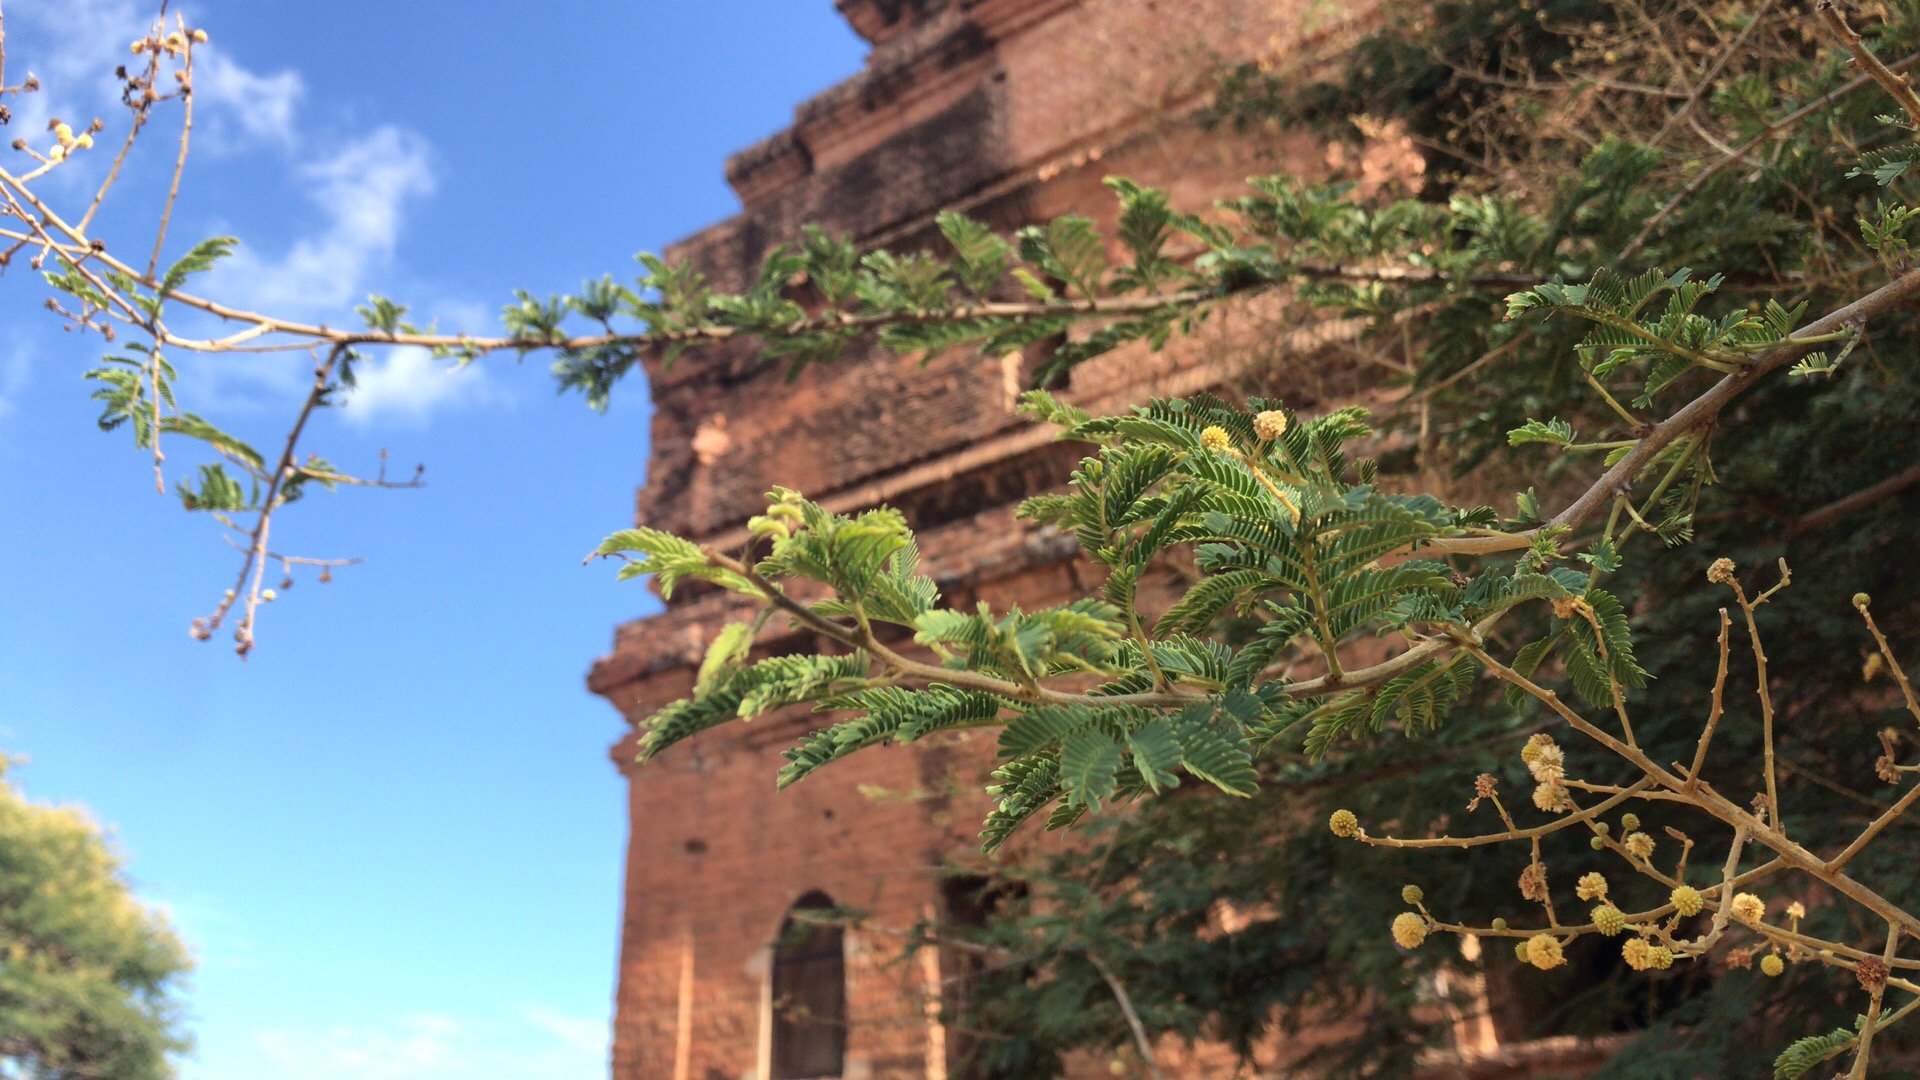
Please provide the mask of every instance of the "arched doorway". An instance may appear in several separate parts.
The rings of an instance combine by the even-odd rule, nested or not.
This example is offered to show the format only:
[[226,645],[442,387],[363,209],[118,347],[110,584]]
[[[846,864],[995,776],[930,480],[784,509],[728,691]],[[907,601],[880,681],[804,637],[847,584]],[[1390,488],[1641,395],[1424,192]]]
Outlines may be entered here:
[[799,898],[789,909],[774,946],[771,974],[771,1080],[817,1080],[840,1077],[843,1073],[847,1031],[844,937],[842,927],[818,919],[835,906],[825,893],[814,890]]

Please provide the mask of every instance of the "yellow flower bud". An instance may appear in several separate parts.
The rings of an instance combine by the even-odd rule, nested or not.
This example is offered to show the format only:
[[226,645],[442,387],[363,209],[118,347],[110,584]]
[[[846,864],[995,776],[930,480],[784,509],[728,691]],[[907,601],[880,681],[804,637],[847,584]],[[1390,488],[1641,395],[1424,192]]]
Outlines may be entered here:
[[208,41],[208,35],[203,29],[195,29],[191,31],[189,36],[194,43],[204,43]]
[[1420,904],[1424,898],[1424,892],[1420,887],[1413,885],[1403,886],[1402,897],[1404,902],[1411,905]]
[[1645,971],[1650,966],[1649,959],[1650,947],[1645,939],[1636,937],[1625,942],[1622,948],[1622,957],[1629,967],[1636,971]]
[[1655,970],[1665,970],[1671,967],[1675,958],[1674,953],[1668,947],[1660,945],[1652,945],[1647,952],[1647,958],[1648,966]]
[[1350,810],[1338,809],[1330,816],[1329,823],[1330,830],[1337,836],[1344,838],[1349,838],[1356,835],[1359,827],[1357,818]]
[[1556,937],[1546,934],[1537,934],[1526,941],[1527,962],[1540,970],[1549,970],[1565,963],[1564,955],[1561,944]]
[[84,149],[91,149],[94,145],[94,141],[93,136],[89,133],[82,133],[75,140],[76,145]]
[[1682,885],[1672,890],[1670,900],[1681,915],[1687,917],[1698,915],[1704,909],[1704,899],[1698,890],[1686,885]]
[[1632,832],[1638,830],[1641,824],[1640,820],[1636,814],[1630,812],[1622,816],[1621,823],[1622,829],[1627,832]]
[[1608,903],[1594,908],[1592,912],[1592,922],[1603,935],[1613,937],[1624,931],[1626,924],[1624,913],[1612,904]]
[[1402,947],[1410,950],[1420,947],[1428,935],[1428,928],[1424,919],[1418,914],[1406,911],[1395,918],[1391,927],[1393,939]]
[[1784,972],[1785,964],[1781,957],[1776,954],[1769,954],[1761,960],[1761,969],[1768,977],[1777,977]]

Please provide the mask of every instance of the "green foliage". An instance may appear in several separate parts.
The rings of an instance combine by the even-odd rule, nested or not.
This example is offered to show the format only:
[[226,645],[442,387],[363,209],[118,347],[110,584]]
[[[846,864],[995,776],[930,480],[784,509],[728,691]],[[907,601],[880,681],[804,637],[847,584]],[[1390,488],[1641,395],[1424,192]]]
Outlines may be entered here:
[[[1584,614],[1556,630],[1577,688],[1644,685],[1620,605],[1571,567],[1543,569],[1551,551],[1458,581],[1443,562],[1404,555],[1494,523],[1490,511],[1450,509],[1432,497],[1381,491],[1372,462],[1350,458],[1347,445],[1372,433],[1357,408],[1307,418],[1260,399],[1242,411],[1208,395],[1155,401],[1117,417],[1093,418],[1037,391],[1025,406],[1092,448],[1064,493],[1031,502],[1022,512],[1072,532],[1107,576],[1097,595],[1038,611],[948,608],[918,568],[918,554],[901,514],[884,508],[850,517],[831,513],[791,491],[775,489],[749,529],[769,546],[752,569],[653,529],[627,530],[608,539],[598,553],[628,556],[621,578],[652,573],[663,595],[685,578],[701,578],[765,601],[759,622],[726,627],[711,645],[692,696],[647,720],[642,753],[647,756],[730,719],[802,702],[849,716],[810,735],[788,754],[783,786],[864,748],[959,727],[999,726],[998,804],[981,833],[989,851],[1043,810],[1057,828],[1111,804],[1176,787],[1183,774],[1240,797],[1257,791],[1256,754],[1287,745],[1317,761],[1339,741],[1392,729],[1413,737],[1442,726],[1475,674],[1460,654],[1428,661],[1349,693],[1298,696],[1276,670],[1305,658],[1331,666],[1352,640],[1374,633],[1461,633],[1524,604],[1568,603]],[[855,647],[851,655],[781,657],[745,665],[757,625],[782,616]],[[1173,549],[1189,551],[1201,577],[1150,625],[1136,595],[1143,571]],[[909,669],[870,628],[884,622],[904,628],[938,663]],[[1229,613],[1252,628],[1233,646],[1211,635]],[[1092,678],[1090,689],[1068,690],[1062,681]],[[928,686],[895,685],[916,671]]]
[[[1478,775],[1513,781],[1512,740],[1548,721],[1530,696],[1477,679],[1481,665],[1449,644],[1472,640],[1598,718],[1636,701],[1636,738],[1657,761],[1688,759],[1709,699],[1716,619],[1699,583],[1711,556],[1759,567],[1784,554],[1826,594],[1869,589],[1890,623],[1920,631],[1920,584],[1884,543],[1920,528],[1905,497],[1875,499],[1845,535],[1825,531],[1825,508],[1911,467],[1920,388],[1909,364],[1847,360],[1869,337],[1859,326],[1810,337],[1803,327],[1907,268],[1917,199],[1907,165],[1865,93],[1828,99],[1817,123],[1782,122],[1850,76],[1791,33],[1764,31],[1765,61],[1736,60],[1723,84],[1687,107],[1713,137],[1672,136],[1657,148],[1631,107],[1620,131],[1575,144],[1543,129],[1529,95],[1585,85],[1550,62],[1597,64],[1604,51],[1577,42],[1626,33],[1632,21],[1607,0],[1555,0],[1525,8],[1486,0],[1448,0],[1429,21],[1393,14],[1355,49],[1345,84],[1277,88],[1239,72],[1235,121],[1254,105],[1291,119],[1389,118],[1489,169],[1448,173],[1414,199],[1360,199],[1351,188],[1269,176],[1208,221],[1173,209],[1161,193],[1116,180],[1120,225],[1107,243],[1074,217],[1003,237],[955,215],[940,220],[950,255],[861,261],[827,245],[782,266],[813,281],[837,272],[832,318],[887,326],[885,344],[915,351],[966,345],[996,352],[1070,330],[1041,378],[1132,341],[1157,347],[1234,293],[1285,285],[1297,300],[1358,321],[1393,356],[1413,354],[1422,436],[1461,472],[1549,452],[1514,500],[1517,520],[1408,493],[1404,463],[1349,458],[1371,429],[1353,410],[1311,417],[1256,397],[1243,410],[1202,394],[1096,418],[1041,390],[1025,398],[1028,412],[1090,448],[1066,489],[1029,499],[1021,513],[1072,534],[1103,576],[1080,604],[1035,613],[948,609],[930,589],[891,609],[838,594],[875,574],[834,577],[818,558],[801,575],[836,590],[814,615],[906,625],[939,662],[936,674],[873,655],[867,685],[823,706],[853,713],[796,747],[783,782],[867,747],[951,727],[999,728],[989,851],[1033,819],[1094,829],[1092,847],[1022,870],[1038,902],[1007,913],[981,936],[1024,958],[970,997],[984,1065],[1009,1076],[1056,1076],[1069,1051],[1123,1046],[1132,1036],[1090,954],[1121,973],[1149,1033],[1225,1039],[1246,1054],[1264,1033],[1334,1011],[1358,1016],[1359,1034],[1330,1040],[1306,1067],[1335,1076],[1406,1073],[1445,1037],[1415,979],[1459,958],[1396,953],[1359,881],[1406,880],[1393,852],[1330,850],[1322,822],[1334,805],[1417,831],[1450,827]],[[1795,1036],[1832,1029],[1829,998],[1699,966],[1647,983],[1597,955],[1541,992],[1539,1035],[1638,1031],[1600,1075],[1632,1079],[1764,1070],[1773,1017]],[[1842,663],[1797,697],[1802,727],[1782,736],[1797,840],[1838,848],[1858,826],[1843,789],[1797,778],[1851,769],[1832,746],[1871,727],[1880,706]],[[1796,595],[1762,611],[1766,632],[1802,656],[1848,655],[1859,636]],[[1729,375],[1744,382],[1738,407],[1648,450],[1649,431],[1683,402]],[[1448,907],[1503,910],[1514,868],[1465,852]],[[1598,520],[1552,522],[1562,494],[1633,454],[1637,466]],[[1352,681],[1341,665],[1361,639],[1404,637],[1423,656]],[[1661,8],[1712,56],[1751,12],[1710,4],[1720,23]],[[735,301],[701,296],[708,310],[757,313],[737,328],[777,338],[777,289]],[[1902,310],[1874,318],[1874,357],[1910,354],[1916,325]],[[1847,1031],[1796,1043],[1780,1075],[1795,1075],[1852,1047]],[[1863,852],[1860,870],[1909,903],[1920,886],[1898,859]],[[1143,603],[1143,581],[1171,556],[1186,580],[1169,606]],[[1704,176],[1719,147],[1765,136],[1766,160]],[[1807,349],[1786,380],[1745,378],[1777,348]],[[1879,30],[1883,46],[1920,47],[1904,6]],[[1557,879],[1598,864],[1585,843],[1550,855]],[[1243,798],[1148,800],[1189,779]],[[1716,750],[1752,759],[1756,735],[1724,724]],[[1203,914],[1223,902],[1257,914],[1225,932]],[[1505,72],[1508,98],[1491,106],[1475,72]],[[1844,914],[1815,912],[1823,933],[1862,936]],[[1022,315],[985,305],[1018,294],[1033,302]],[[1284,417],[1284,435],[1264,438],[1255,415]],[[1405,412],[1385,418],[1388,431],[1412,435]],[[799,337],[852,333],[809,322]],[[919,304],[951,312],[937,329]],[[1138,799],[1125,817],[1097,812]]]
[[79,1080],[94,1076],[121,1080],[158,1080],[175,1075],[171,1058],[189,1048],[180,1028],[179,983],[191,965],[186,952],[161,916],[138,902],[122,877],[119,860],[93,822],[77,809],[45,807],[28,802],[3,776],[8,762],[0,757],[0,1073],[38,1080]]
[[1774,1063],[1775,1080],[1798,1080],[1816,1066],[1840,1056],[1850,1050],[1858,1041],[1858,1035],[1854,1030],[1842,1028],[1821,1036],[1814,1036],[1798,1040],[1781,1053]]

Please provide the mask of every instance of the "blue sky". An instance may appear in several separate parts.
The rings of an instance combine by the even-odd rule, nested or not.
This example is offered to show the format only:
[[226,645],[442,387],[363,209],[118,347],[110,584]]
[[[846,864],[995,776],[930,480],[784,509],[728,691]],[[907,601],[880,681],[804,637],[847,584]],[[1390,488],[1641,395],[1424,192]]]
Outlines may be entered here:
[[[617,623],[646,612],[650,597],[579,556],[628,519],[648,454],[645,387],[625,386],[605,418],[553,393],[543,362],[493,359],[456,378],[408,354],[371,366],[358,400],[317,422],[310,445],[347,469],[371,470],[384,448],[403,471],[423,461],[430,486],[418,492],[346,492],[287,512],[275,535],[302,554],[366,556],[329,586],[304,580],[268,609],[251,663],[185,633],[227,585],[236,562],[214,531],[153,492],[150,468],[122,434],[99,434],[80,374],[100,354],[99,341],[61,332],[27,267],[17,262],[0,287],[0,749],[32,759],[12,776],[37,800],[84,803],[115,830],[140,893],[169,910],[200,960],[188,997],[200,1050],[182,1068],[187,1080],[427,1080],[604,1076],[625,824],[622,787],[606,754],[619,720],[581,681]],[[452,328],[489,329],[511,289],[565,290],[737,209],[720,173],[725,154],[787,124],[793,103],[857,70],[863,49],[826,0],[577,1],[565,4],[198,0],[187,15],[212,36],[200,73],[200,118],[173,247],[227,231],[244,238],[243,254],[202,290],[339,325],[368,291],[388,293]],[[5,0],[9,82],[31,67],[49,88],[38,104],[15,104],[15,133],[44,128],[46,109],[122,131],[109,76],[150,11],[141,0]],[[185,373],[190,405],[262,443],[281,431],[297,394],[291,365],[227,358]],[[161,126],[96,232],[123,254],[147,248],[171,137]],[[70,207],[106,160],[103,154],[46,191]]]

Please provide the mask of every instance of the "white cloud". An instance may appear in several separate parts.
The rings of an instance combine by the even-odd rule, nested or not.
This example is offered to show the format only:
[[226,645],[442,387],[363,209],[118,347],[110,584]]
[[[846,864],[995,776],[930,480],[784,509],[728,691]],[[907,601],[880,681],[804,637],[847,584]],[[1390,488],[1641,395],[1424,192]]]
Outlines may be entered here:
[[533,1026],[548,1033],[569,1047],[584,1052],[607,1053],[610,1048],[611,1033],[607,1019],[569,1016],[544,1007],[526,1007],[522,1013]]
[[362,1080],[397,1080],[441,1074],[456,1061],[454,1038],[462,1033],[462,1025],[450,1017],[433,1013],[404,1018],[388,1028],[337,1026],[321,1031],[270,1031],[260,1033],[256,1039],[259,1050],[282,1067],[281,1076],[335,1077]]
[[427,1012],[403,1016],[385,1024],[332,1026],[313,1029],[278,1029],[256,1033],[253,1049],[276,1080],[500,1080],[511,1076],[585,1080],[605,1074],[608,1048],[607,1022],[579,1019],[544,1007],[523,1008],[519,1023],[500,1023]]
[[[120,82],[111,74],[116,66],[129,63],[128,44],[150,33],[156,6],[142,0],[7,0],[5,7],[10,29],[17,30],[9,66],[25,66],[40,76],[44,91],[14,99],[15,129],[30,133],[43,132],[48,115],[62,115],[78,126],[98,115],[112,123],[127,115],[119,100]],[[208,133],[218,136],[233,127],[249,136],[289,147],[296,139],[295,114],[305,89],[303,79],[293,70],[261,75],[239,64],[214,42],[196,49],[196,91]],[[190,12],[185,14],[188,26],[197,23]]]
[[261,75],[241,66],[216,47],[209,44],[203,54],[196,52],[195,88],[201,107],[214,106],[217,115],[229,118],[246,135],[281,146],[292,146],[297,141],[296,114],[305,93],[305,83],[298,73],[290,70]]
[[0,360],[0,420],[7,418],[17,407],[15,401],[28,383],[31,369],[30,354],[23,348],[16,347]]
[[361,298],[369,272],[390,258],[399,240],[406,202],[435,189],[426,142],[416,134],[386,124],[298,168],[309,199],[321,210],[321,226],[317,233],[299,239],[279,258],[267,258],[244,246],[214,277],[220,292],[249,308],[285,314],[341,313]]
[[435,410],[450,406],[486,404],[501,400],[503,395],[479,365],[458,366],[455,362],[433,358],[426,349],[404,347],[373,356],[356,368],[357,387],[345,399],[342,416],[361,427],[379,420],[394,419],[419,423]]
[[[214,39],[196,53],[199,146],[221,157],[234,150],[265,151],[242,166],[270,182],[281,179],[314,207],[280,244],[257,245],[247,225],[203,227],[240,233],[244,242],[238,252],[195,287],[237,307],[333,325],[355,324],[352,306],[363,301],[399,251],[409,209],[436,189],[431,150],[424,137],[399,125],[381,124],[344,137],[317,134],[305,107],[307,85],[297,70],[260,73],[222,47],[217,21],[208,28]],[[47,89],[14,102],[15,131],[43,131],[48,114],[61,115],[77,125],[97,114],[107,119],[109,146],[125,116],[111,69],[128,60],[127,44],[149,32],[153,11],[151,0],[6,0],[10,76],[31,68]],[[453,374],[418,351],[372,351],[348,415],[359,424],[392,418],[417,422],[436,409],[503,401],[507,395],[478,368]],[[253,356],[198,357],[188,374],[203,407],[226,398],[230,405],[279,399],[305,389],[304,363]],[[82,157],[48,181],[80,192],[97,183],[111,155]],[[18,358],[0,363],[0,414],[26,375]],[[220,331],[183,315],[178,329]],[[174,235],[187,238],[194,226],[176,221]],[[149,133],[166,141],[161,127]],[[187,25],[200,23],[188,10]]]

